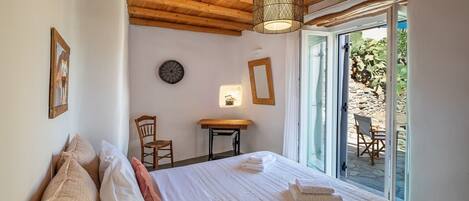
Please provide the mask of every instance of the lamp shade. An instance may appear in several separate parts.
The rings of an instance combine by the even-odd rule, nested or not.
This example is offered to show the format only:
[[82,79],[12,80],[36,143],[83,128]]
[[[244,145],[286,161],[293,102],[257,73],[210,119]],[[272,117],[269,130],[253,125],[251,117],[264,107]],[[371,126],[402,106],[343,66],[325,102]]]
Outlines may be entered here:
[[303,12],[304,4],[303,0],[254,0],[253,11],[253,19],[254,29],[256,32],[269,34],[284,33],[293,32],[299,29],[303,26]]

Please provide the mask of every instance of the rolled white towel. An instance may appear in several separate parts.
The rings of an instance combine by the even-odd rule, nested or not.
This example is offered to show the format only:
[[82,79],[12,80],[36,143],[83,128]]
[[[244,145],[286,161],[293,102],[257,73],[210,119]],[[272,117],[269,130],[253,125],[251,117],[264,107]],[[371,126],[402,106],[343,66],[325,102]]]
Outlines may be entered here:
[[273,155],[268,153],[263,154],[261,153],[257,153],[259,154],[254,154],[250,156],[249,157],[247,161],[248,162],[254,164],[263,164],[267,162],[268,162],[274,158],[274,156]]
[[290,193],[295,201],[343,201],[342,197],[340,195],[333,193],[335,194],[325,195],[309,194],[301,193],[298,188],[296,184],[289,183],[289,189]]
[[247,161],[241,164],[241,167],[245,169],[252,170],[260,172],[262,172],[266,170],[271,167],[276,160],[275,156],[274,158],[273,156],[272,158],[268,160],[262,164],[254,164]]
[[324,179],[318,178],[314,178],[316,179],[296,179],[295,182],[298,188],[301,193],[312,194],[333,194],[336,190],[331,186],[330,182]]

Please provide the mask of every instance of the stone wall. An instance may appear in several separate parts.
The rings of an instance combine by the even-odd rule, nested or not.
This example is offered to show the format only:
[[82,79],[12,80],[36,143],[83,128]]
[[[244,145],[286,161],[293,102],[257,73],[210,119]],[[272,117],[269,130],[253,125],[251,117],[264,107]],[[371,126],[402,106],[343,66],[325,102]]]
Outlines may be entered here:
[[355,127],[354,114],[371,117],[373,122],[373,126],[377,126],[384,129],[385,127],[385,108],[386,106],[384,93],[379,90],[377,97],[371,89],[366,87],[364,84],[356,82],[349,78],[349,89],[348,112],[348,133],[349,139],[351,138],[356,139],[356,131]]
[[[386,130],[385,122],[386,120],[386,112],[385,114],[386,107],[384,90],[380,89],[376,93],[371,89],[366,87],[364,84],[356,82],[349,78],[349,89],[348,112],[348,143],[356,144],[357,135],[355,125],[354,114],[357,114],[370,117],[372,118],[373,126],[377,126],[382,130]],[[406,138],[406,129],[404,126],[406,122],[406,103],[407,99],[405,95],[398,97],[396,108],[397,112],[396,119],[398,124],[403,125],[398,127],[398,148],[403,151],[405,150]]]

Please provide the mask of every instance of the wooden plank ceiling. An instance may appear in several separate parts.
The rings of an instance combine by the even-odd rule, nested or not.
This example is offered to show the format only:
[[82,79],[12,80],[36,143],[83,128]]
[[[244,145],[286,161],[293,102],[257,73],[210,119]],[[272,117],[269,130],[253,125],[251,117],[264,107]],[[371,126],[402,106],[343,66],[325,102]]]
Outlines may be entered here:
[[[151,26],[190,31],[220,34],[238,36],[245,30],[252,30],[252,16],[253,0],[128,0],[128,9],[130,20],[130,24],[147,26]],[[312,25],[328,27],[348,22],[355,19],[381,14],[392,4],[393,0],[366,0],[364,2],[354,5],[340,12],[328,14],[311,20],[304,23],[307,25]],[[324,9],[347,0],[305,0],[305,9],[310,5],[316,4]]]
[[[247,30],[252,30],[252,16],[253,0],[128,0],[128,9],[131,24],[147,26],[153,26],[167,28],[200,32],[204,32],[229,35],[240,36],[242,31]],[[305,0],[305,6],[308,6],[325,0]]]

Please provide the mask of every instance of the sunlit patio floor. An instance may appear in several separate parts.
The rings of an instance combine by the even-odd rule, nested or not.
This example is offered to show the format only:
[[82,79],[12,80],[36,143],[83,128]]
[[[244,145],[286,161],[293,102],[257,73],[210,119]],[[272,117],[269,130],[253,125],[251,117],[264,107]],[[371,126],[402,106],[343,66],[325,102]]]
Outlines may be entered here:
[[[347,155],[348,159],[347,166],[347,176],[341,179],[357,185],[360,185],[370,191],[375,193],[382,194],[384,190],[384,175],[385,177],[384,166],[385,161],[384,158],[384,153],[382,153],[380,159],[376,160],[374,166],[371,165],[369,156],[365,153],[363,156],[357,157],[357,150],[355,144],[349,144],[348,146]],[[404,191],[405,187],[405,152],[398,151],[397,156],[397,167],[396,171],[397,177],[397,197],[403,200],[405,193]],[[361,147],[360,150],[362,151],[365,147]]]

